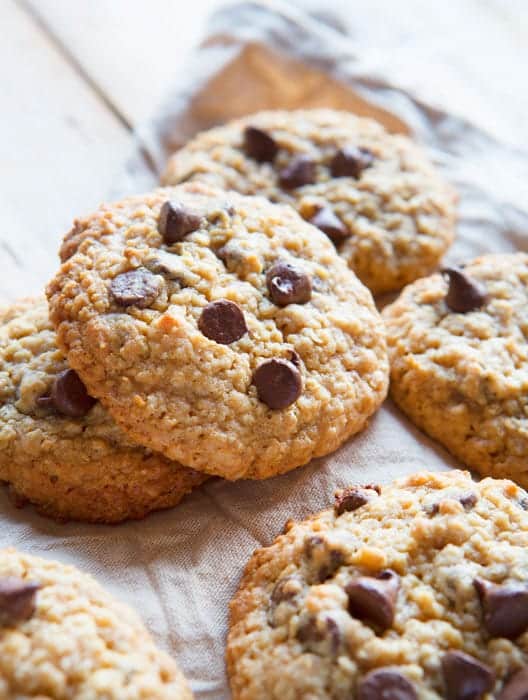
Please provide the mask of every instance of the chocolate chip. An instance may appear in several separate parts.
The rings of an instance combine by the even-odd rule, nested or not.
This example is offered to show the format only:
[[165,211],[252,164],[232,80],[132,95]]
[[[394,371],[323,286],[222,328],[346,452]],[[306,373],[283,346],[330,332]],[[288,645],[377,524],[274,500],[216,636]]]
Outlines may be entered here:
[[289,304],[306,304],[311,298],[312,288],[310,276],[300,267],[288,262],[282,261],[278,261],[266,272],[266,280],[268,291],[273,302],[278,306],[285,306]]
[[279,173],[279,182],[282,188],[287,189],[294,189],[315,182],[316,175],[315,164],[309,156],[305,155],[300,155],[293,159],[292,162]]
[[88,394],[85,386],[75,371],[71,369],[67,369],[57,375],[51,389],[50,395],[41,397],[37,401],[38,405],[45,408],[51,408],[63,415],[71,417],[82,417],[86,415],[95,404],[96,400]]
[[132,305],[141,308],[146,308],[158,297],[163,283],[160,278],[144,268],[139,268],[128,272],[117,275],[112,281],[110,285],[110,290],[115,301],[120,306],[127,307]]
[[0,625],[5,626],[9,626],[29,619],[35,613],[35,604],[36,594],[40,587],[38,583],[26,581],[25,579],[10,577],[0,578]]
[[478,593],[483,611],[483,620],[485,628],[492,637],[503,637],[512,639],[517,637],[528,629],[528,588],[527,584],[515,583],[500,585],[478,578],[474,580],[474,585]]
[[351,512],[356,510],[367,503],[373,496],[373,493],[369,494],[370,486],[363,487],[352,486],[354,487],[348,487],[337,492],[335,495],[334,509],[336,516],[340,516],[343,512]]
[[525,667],[514,674],[504,686],[502,690],[498,696],[498,700],[528,700],[528,667]]
[[322,537],[317,535],[313,535],[305,539],[304,544],[304,554],[308,561],[310,568],[315,570],[317,580],[320,584],[331,577],[344,562],[344,557],[342,551],[333,547]]
[[302,377],[296,366],[291,361],[280,359],[269,359],[258,366],[253,375],[253,382],[256,387],[259,399],[271,409],[280,409],[288,407],[298,399],[302,391]]
[[318,228],[323,232],[336,244],[341,242],[351,235],[346,225],[336,216],[331,208],[326,206],[319,209],[309,221],[310,223]]
[[396,573],[390,570],[385,570],[377,578],[366,576],[362,576],[350,582],[345,588],[349,601],[348,609],[351,615],[356,618],[374,623],[384,630],[389,628],[393,623],[398,592],[400,584],[399,577]]
[[452,267],[442,269],[442,274],[447,275],[449,284],[445,300],[448,307],[453,311],[459,313],[466,313],[478,309],[486,302],[487,296],[485,288],[478,282],[472,278],[460,268]]
[[359,178],[363,170],[371,166],[374,160],[374,156],[368,149],[355,147],[357,146],[349,145],[338,150],[331,162],[330,167],[333,177],[350,177]]
[[248,126],[244,132],[244,150],[248,156],[259,162],[272,162],[275,158],[278,152],[279,148],[274,138],[264,131],[256,127]]
[[459,651],[450,651],[443,656],[441,661],[446,693],[446,700],[479,700],[494,687],[495,676],[493,671],[474,657]]
[[193,232],[199,228],[202,220],[200,215],[187,209],[181,204],[176,202],[166,201],[161,208],[158,224],[158,230],[167,245],[171,245],[182,240],[188,234]]
[[280,604],[282,602],[291,600],[302,591],[302,582],[300,578],[292,575],[293,576],[288,576],[281,579],[276,583],[271,595],[271,602],[276,605]]
[[465,510],[469,510],[473,508],[476,504],[478,500],[477,496],[475,492],[468,491],[468,492],[462,494],[457,498]]
[[245,335],[248,331],[243,312],[237,304],[231,301],[224,299],[220,299],[207,304],[201,314],[198,324],[200,331],[207,337],[221,344],[231,344]]
[[372,671],[365,676],[359,683],[357,693],[357,700],[417,700],[417,694],[412,684],[395,668],[387,667]]
[[322,642],[329,643],[330,651],[334,656],[339,649],[342,640],[342,636],[338,625],[334,619],[329,616],[316,618],[311,616],[299,626],[296,636],[299,641],[310,648]]

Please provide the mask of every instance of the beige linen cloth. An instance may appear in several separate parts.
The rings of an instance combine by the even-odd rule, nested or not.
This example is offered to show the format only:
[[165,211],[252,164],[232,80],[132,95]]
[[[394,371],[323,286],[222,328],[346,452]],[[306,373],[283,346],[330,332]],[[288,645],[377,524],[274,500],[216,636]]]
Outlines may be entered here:
[[[238,115],[270,107],[332,106],[379,118],[391,130],[409,132],[422,142],[461,193],[459,237],[448,258],[457,262],[488,251],[528,250],[528,154],[510,145],[503,145],[462,116],[453,113],[450,98],[460,90],[460,76],[444,64],[438,91],[432,90],[426,42],[412,50],[405,32],[395,29],[382,38],[369,9],[380,7],[381,0],[357,3],[341,2],[333,16],[328,2],[320,3],[326,10],[311,15],[290,5],[243,3],[224,9],[212,19],[206,43],[178,73],[177,87],[155,119],[138,132],[138,148],[117,193],[141,191],[154,183],[168,153],[199,129]],[[224,670],[224,651],[229,601],[235,591],[244,566],[254,549],[270,543],[289,518],[299,519],[331,505],[334,489],[355,482],[382,482],[421,469],[443,469],[457,465],[444,450],[420,434],[388,400],[365,431],[332,455],[282,477],[260,482],[227,483],[215,478],[185,500],[181,506],[138,522],[111,527],[55,523],[39,517],[29,508],[17,511],[1,493],[0,543],[76,564],[92,573],[118,597],[137,609],[161,645],[177,657],[199,700],[223,700],[230,697]]]

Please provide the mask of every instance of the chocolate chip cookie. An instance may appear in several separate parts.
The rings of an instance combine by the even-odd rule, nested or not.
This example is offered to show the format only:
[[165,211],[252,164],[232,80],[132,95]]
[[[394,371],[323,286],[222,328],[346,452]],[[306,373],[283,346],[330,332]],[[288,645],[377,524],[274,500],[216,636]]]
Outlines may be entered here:
[[77,222],[61,248],[64,264],[48,288],[52,320],[57,327],[59,344],[93,396],[98,397],[131,438],[191,467],[228,478],[264,478],[282,473],[336,449],[347,438],[361,429],[386,396],[388,367],[383,326],[370,294],[337,254],[329,239],[287,207],[275,205],[262,198],[222,192],[195,182],[116,202]]
[[483,255],[463,268],[452,268],[416,282],[405,289],[397,301],[384,310],[391,363],[391,393],[396,402],[415,424],[441,443],[463,462],[483,475],[510,478],[528,488],[528,312],[528,254]]
[[25,299],[0,312],[0,481],[5,481],[17,502],[28,500],[36,505],[40,512],[51,517],[109,523],[131,518],[139,518],[154,510],[175,505],[193,488],[205,480],[204,474],[186,468],[132,442],[110,417],[101,404],[91,397],[76,372],[69,367],[61,351],[57,348],[55,333],[49,321],[46,299]]
[[227,648],[227,663],[234,700],[277,700],[304,698],[323,700],[523,700],[528,694],[528,520],[527,493],[510,481],[488,478],[475,484],[466,471],[432,473],[422,472],[386,485],[353,486],[336,494],[334,508],[300,523],[290,523],[271,546],[256,551],[246,569],[239,590],[231,604],[231,617]]
[[119,700],[192,700],[192,694],[182,674],[172,659],[156,647],[150,635],[132,610],[106,593],[92,577],[82,573],[73,567],[27,555],[9,549],[0,551],[0,699],[5,700],[19,700],[33,698],[40,700],[92,699]]
[[165,184],[177,184],[184,181],[197,180],[243,193],[263,195],[272,201],[287,203],[295,207],[302,217],[319,227],[334,243],[342,257],[374,294],[398,290],[406,284],[433,271],[452,241],[454,233],[456,197],[454,191],[435,170],[421,150],[405,136],[389,134],[379,123],[344,112],[318,109],[288,112],[282,111],[261,112],[200,134],[171,158],[162,179]]

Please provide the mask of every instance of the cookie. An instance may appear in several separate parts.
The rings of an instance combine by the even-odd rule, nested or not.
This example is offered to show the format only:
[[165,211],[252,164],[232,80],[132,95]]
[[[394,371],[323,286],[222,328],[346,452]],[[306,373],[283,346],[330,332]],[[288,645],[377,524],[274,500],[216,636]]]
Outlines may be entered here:
[[198,470],[232,479],[272,477],[335,450],[347,438],[362,429],[386,395],[388,367],[383,326],[369,292],[340,259],[327,237],[302,219],[289,207],[274,205],[262,198],[246,197],[193,183],[113,203],[77,222],[62,246],[63,266],[48,288],[51,316],[71,366],[134,440]]
[[384,309],[391,363],[391,393],[395,401],[417,426],[444,445],[451,453],[480,474],[513,479],[528,488],[528,347],[526,341],[528,330],[528,255],[520,253],[480,257],[463,268],[449,268],[444,272],[418,281],[405,289],[397,301]]
[[130,700],[192,700],[192,694],[182,674],[172,659],[156,647],[150,635],[134,612],[127,606],[111,597],[94,579],[71,566],[23,554],[12,549],[0,550],[0,700],[28,699],[51,700],[81,699]]
[[489,478],[475,484],[466,471],[432,473],[422,472],[385,485],[353,486],[336,494],[335,507],[298,524],[291,522],[271,546],[256,551],[246,569],[239,590],[232,602],[227,657],[233,700],[281,700],[299,698],[330,700],[522,700],[528,691],[528,494],[510,481]]
[[169,160],[162,182],[173,185],[192,179],[251,195],[256,194],[294,206],[302,217],[316,225],[332,239],[342,257],[374,294],[398,290],[408,283],[433,271],[454,237],[456,198],[454,190],[437,173],[423,152],[405,136],[390,134],[378,123],[346,112],[318,109],[291,112],[279,111],[261,112],[199,134]]
[[141,518],[151,511],[176,505],[192,488],[206,480],[203,474],[186,468],[132,442],[110,417],[101,404],[90,397],[77,375],[67,364],[63,354],[57,347],[55,334],[49,321],[46,300],[42,298],[22,300],[0,313],[0,481],[6,482],[17,502],[31,501],[43,515],[59,518],[111,523],[130,518]]

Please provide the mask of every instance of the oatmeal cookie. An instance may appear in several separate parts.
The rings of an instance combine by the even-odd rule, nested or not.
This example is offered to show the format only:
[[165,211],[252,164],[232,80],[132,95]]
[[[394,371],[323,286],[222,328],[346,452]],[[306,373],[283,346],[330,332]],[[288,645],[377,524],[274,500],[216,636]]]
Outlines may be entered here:
[[387,394],[388,365],[383,326],[370,294],[340,258],[325,235],[299,217],[290,207],[274,205],[262,198],[222,192],[195,182],[106,205],[91,215],[78,220],[62,246],[63,266],[48,287],[51,317],[57,329],[59,343],[91,394],[99,398],[114,418],[134,440],[194,468],[231,479],[271,477],[335,450],[345,439],[362,429]]
[[453,240],[455,223],[456,194],[435,170],[423,152],[405,136],[389,134],[379,123],[349,113],[323,109],[261,112],[199,134],[170,158],[162,182],[171,185],[194,180],[252,195],[263,195],[272,201],[290,204],[306,219],[315,224],[333,240],[341,256],[375,295],[397,290],[406,284],[433,271]]
[[151,511],[176,505],[191,489],[206,480],[202,473],[186,468],[132,442],[110,417],[101,404],[90,397],[75,372],[69,368],[62,352],[57,348],[55,333],[49,321],[46,299],[25,299],[0,312],[0,481],[8,482],[11,493],[18,502],[31,501],[43,515],[59,518],[111,523],[130,518],[141,518]]
[[290,523],[271,546],[256,551],[248,565],[232,606],[226,657],[234,700],[459,700],[523,700],[528,694],[528,494],[510,481],[487,478],[475,484],[467,472],[418,473],[386,485],[353,486],[336,494],[335,507],[300,523]]
[[528,296],[528,254],[483,255],[463,268],[448,268],[444,272],[418,281],[406,288],[396,302],[386,308],[383,313],[387,328],[391,368],[391,394],[395,401],[417,426],[444,445],[451,453],[480,474],[513,479],[524,487],[528,487]]
[[106,593],[94,579],[71,566],[27,555],[9,549],[0,551],[0,700],[73,700],[192,700],[192,694],[183,676],[172,659],[156,647],[150,635],[132,610]]

